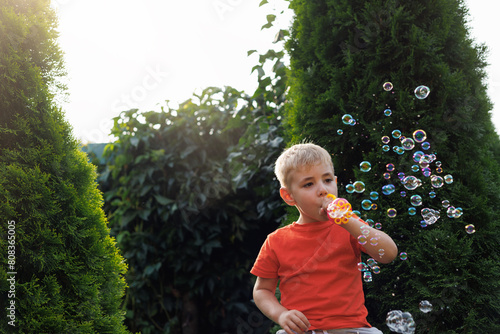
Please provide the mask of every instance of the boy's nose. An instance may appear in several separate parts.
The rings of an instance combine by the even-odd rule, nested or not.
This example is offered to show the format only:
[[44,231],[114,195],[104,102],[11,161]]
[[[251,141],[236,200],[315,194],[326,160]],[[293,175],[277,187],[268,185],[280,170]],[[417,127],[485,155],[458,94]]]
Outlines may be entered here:
[[322,197],[327,195],[328,193],[327,189],[325,188],[327,187],[321,186],[319,189],[319,196],[321,196]]

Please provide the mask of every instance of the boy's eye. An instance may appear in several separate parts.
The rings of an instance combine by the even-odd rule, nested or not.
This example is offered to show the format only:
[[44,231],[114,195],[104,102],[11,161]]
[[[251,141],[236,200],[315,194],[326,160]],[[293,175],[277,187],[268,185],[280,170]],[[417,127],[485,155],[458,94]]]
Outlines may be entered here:
[[306,188],[311,186],[314,184],[311,182],[304,184],[304,188]]

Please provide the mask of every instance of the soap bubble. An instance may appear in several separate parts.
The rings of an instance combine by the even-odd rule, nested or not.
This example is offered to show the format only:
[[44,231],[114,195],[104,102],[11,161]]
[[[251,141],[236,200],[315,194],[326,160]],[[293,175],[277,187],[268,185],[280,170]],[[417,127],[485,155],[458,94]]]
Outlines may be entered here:
[[360,229],[361,229],[361,234],[365,236],[368,236],[370,234],[370,230],[367,225],[362,225]]
[[420,143],[424,142],[426,140],[427,136],[425,131],[420,129],[413,132],[413,137],[415,141],[415,142]]
[[412,205],[417,206],[423,205],[422,204],[422,197],[419,195],[412,195],[410,199],[410,200],[412,204]]
[[399,256],[401,260],[406,261],[408,258],[408,254],[405,252],[401,252],[399,255]]
[[368,265],[367,264],[363,262],[359,262],[357,265],[358,270],[361,271],[368,271],[369,269]]
[[431,199],[436,197],[436,193],[434,191],[430,191],[429,194],[429,196]]
[[466,231],[468,234],[472,234],[476,232],[475,227],[473,224],[468,224],[470,225],[465,226]]
[[362,209],[367,210],[371,210],[372,202],[370,200],[366,199],[361,202]]
[[375,222],[374,228],[380,230],[382,227],[382,223],[378,222],[376,224]]
[[383,174],[383,178],[387,180],[391,178],[391,174],[387,172]]
[[354,125],[356,121],[355,120],[352,115],[348,114],[344,114],[342,117],[342,122],[346,125]]
[[404,179],[404,187],[409,190],[414,190],[422,184],[422,181],[414,176],[409,176]]
[[458,218],[463,215],[461,214],[463,213],[462,208],[456,208],[453,206],[449,206],[447,210],[447,216],[450,218]]
[[399,155],[405,154],[404,153],[405,151],[403,147],[398,146],[394,146],[393,148],[394,152],[395,152]]
[[425,150],[429,150],[431,146],[429,142],[423,142],[421,145],[422,149]]
[[442,177],[441,176],[433,175],[431,177],[431,183],[432,187],[436,188],[440,188],[442,187],[444,182]]
[[421,151],[416,151],[415,153],[414,151],[413,158],[414,162],[419,163],[421,159],[422,156],[426,154],[425,153]]
[[368,282],[372,282],[372,273],[368,271],[366,271],[363,273],[363,277],[364,281],[368,283]]
[[447,214],[448,218],[454,218],[455,216],[455,207],[453,206],[449,206],[447,209]]
[[355,191],[354,185],[352,184],[347,184],[346,187],[346,192],[351,194],[352,193]]
[[432,161],[432,157],[429,155],[425,154],[423,155],[422,155],[420,159],[419,164],[421,168],[427,168]]
[[372,272],[375,274],[379,274],[381,271],[380,267],[378,266],[373,266],[372,268]]
[[355,181],[353,185],[354,187],[354,191],[357,193],[361,193],[365,191],[365,186],[364,182],[360,181]]
[[366,172],[370,171],[372,167],[371,163],[367,161],[364,161],[360,163],[360,168],[362,172]]
[[412,165],[411,169],[413,173],[414,172],[418,172],[420,169],[421,168],[417,165]]
[[419,308],[423,313],[427,313],[432,311],[433,307],[431,303],[429,301],[425,300],[424,300],[419,303]]
[[397,139],[401,137],[401,131],[399,130],[396,130],[392,131],[392,137],[396,139]]
[[386,116],[390,116],[392,115],[392,111],[391,109],[388,109],[384,110],[384,115]]
[[428,167],[424,168],[422,168],[422,173],[425,177],[429,177],[430,176],[432,172],[430,168]]
[[386,91],[391,91],[393,88],[393,84],[390,82],[385,82],[383,85],[383,89]]
[[428,208],[424,208],[421,210],[421,214],[427,225],[429,225],[433,224],[440,218],[440,214],[439,211]]
[[382,187],[382,192],[384,195],[388,195],[392,194],[395,190],[395,186],[392,184],[387,184]]
[[384,144],[386,144],[390,143],[390,137],[388,136],[383,136],[381,139]]
[[406,150],[411,150],[415,147],[415,143],[413,139],[409,138],[405,138],[402,142],[402,147]]
[[342,129],[338,129],[337,132],[338,135],[342,135],[343,134],[343,130]]
[[386,323],[391,331],[403,334],[414,334],[416,326],[411,314],[407,312],[403,312],[399,310],[394,310],[389,312],[388,313],[386,319]]
[[437,167],[441,167],[442,166],[442,162],[440,161],[436,161],[435,164]]
[[395,165],[391,163],[389,163],[386,165],[386,169],[389,173],[390,172],[394,171],[395,167]]
[[374,246],[378,245],[378,242],[379,238],[375,237],[374,237],[370,239],[370,243],[373,247]]
[[444,176],[444,181],[446,184],[450,184],[453,183],[453,176],[451,175],[448,175]]
[[397,213],[397,210],[394,208],[389,208],[387,211],[387,213],[388,217],[392,218],[396,217]]
[[415,207],[409,207],[408,210],[408,214],[412,216],[416,214],[417,211]]
[[406,177],[404,172],[399,172],[398,175],[398,177],[402,182],[405,178]]
[[374,191],[370,192],[370,199],[374,200],[378,200],[379,196],[378,192]]
[[367,237],[364,235],[359,235],[357,239],[358,239],[358,243],[361,245],[365,245],[367,242]]
[[430,91],[429,87],[422,85],[416,88],[414,92],[416,97],[419,99],[423,99],[427,98],[430,92]]
[[443,208],[448,208],[450,205],[450,201],[448,200],[443,200],[441,204],[442,204]]
[[401,191],[400,194],[401,197],[406,197],[407,194],[406,191]]

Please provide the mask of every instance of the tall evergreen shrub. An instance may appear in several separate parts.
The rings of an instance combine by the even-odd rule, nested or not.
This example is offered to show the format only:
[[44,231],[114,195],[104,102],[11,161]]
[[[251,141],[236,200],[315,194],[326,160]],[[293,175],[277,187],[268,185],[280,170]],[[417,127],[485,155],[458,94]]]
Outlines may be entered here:
[[123,316],[120,306],[125,287],[124,275],[126,266],[112,238],[102,208],[102,196],[97,187],[95,169],[80,150],[60,109],[54,106],[53,95],[58,89],[58,78],[64,71],[61,52],[57,45],[56,18],[49,1],[27,1],[1,0],[0,5],[0,251],[0,307],[1,311],[0,333],[128,333],[122,322]]
[[[488,112],[492,109],[484,84],[487,49],[471,40],[467,26],[467,10],[461,0],[386,1],[332,0],[311,1],[291,0],[291,5],[296,15],[287,47],[291,57],[290,91],[287,117],[288,141],[311,140],[325,147],[332,153],[341,188],[340,193],[351,201],[365,219],[382,224],[382,229],[394,238],[400,250],[407,253],[407,259],[383,266],[380,274],[373,274],[373,281],[365,284],[371,323],[389,332],[384,323],[388,310],[410,311],[417,324],[417,333],[495,333],[500,331],[499,239],[499,142]],[[423,173],[420,161],[413,155],[418,151],[437,157],[429,166],[434,177],[452,176],[454,182],[440,186]],[[421,227],[423,207],[439,211],[441,217],[433,224]],[[414,130],[425,130],[430,148],[426,150],[413,137]],[[452,219],[441,202],[446,200],[464,213]],[[398,173],[416,177],[423,183],[413,190]],[[426,99],[418,99],[413,91],[420,85],[430,87],[430,93]],[[399,130],[403,137],[411,138],[416,146],[409,145],[404,149],[402,140],[393,136],[393,130]],[[348,194],[346,186],[362,180],[366,188]],[[433,304],[433,310],[427,314],[419,311],[419,302],[427,300]],[[396,191],[389,195],[383,195],[382,186],[393,183]],[[364,161],[371,163],[371,171],[363,172],[359,166]],[[412,195],[420,195],[423,203],[419,206],[411,202]],[[390,208],[396,209],[397,215],[390,219],[386,211]],[[469,234],[464,227],[473,223],[476,232]],[[383,89],[384,82],[391,82],[394,89],[387,91]],[[370,200],[375,206],[366,205],[367,211],[362,208],[362,200]],[[383,136],[389,136],[387,153],[382,142]],[[394,171],[385,167],[390,163],[395,165]]]

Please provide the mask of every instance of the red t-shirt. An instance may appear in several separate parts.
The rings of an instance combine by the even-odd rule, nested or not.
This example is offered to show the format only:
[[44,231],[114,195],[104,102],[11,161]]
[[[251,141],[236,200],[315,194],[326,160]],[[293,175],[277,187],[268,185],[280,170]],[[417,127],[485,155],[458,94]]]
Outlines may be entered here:
[[357,265],[361,260],[362,247],[350,233],[338,225],[329,221],[301,225],[295,223],[279,229],[269,235],[263,245],[250,273],[263,278],[278,278],[280,282],[281,304],[288,309],[295,309],[301,311],[308,319],[311,324],[310,330],[367,327],[371,327],[366,318],[368,313],[364,304],[364,297],[361,273],[358,269]]

